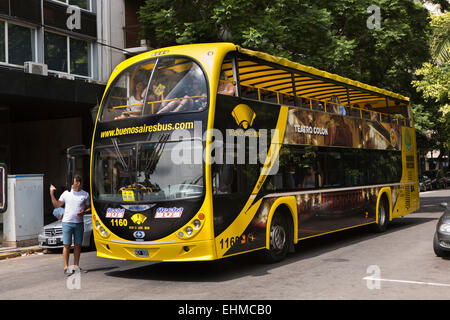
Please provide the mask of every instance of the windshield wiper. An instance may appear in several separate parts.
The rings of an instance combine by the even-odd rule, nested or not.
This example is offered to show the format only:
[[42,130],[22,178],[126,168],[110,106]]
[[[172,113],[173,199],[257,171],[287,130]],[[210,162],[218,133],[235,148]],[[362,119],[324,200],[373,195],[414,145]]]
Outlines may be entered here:
[[117,142],[117,138],[113,138],[111,139],[116,153],[117,155],[117,157],[125,171],[127,172],[129,171],[128,166],[125,161],[121,153]]

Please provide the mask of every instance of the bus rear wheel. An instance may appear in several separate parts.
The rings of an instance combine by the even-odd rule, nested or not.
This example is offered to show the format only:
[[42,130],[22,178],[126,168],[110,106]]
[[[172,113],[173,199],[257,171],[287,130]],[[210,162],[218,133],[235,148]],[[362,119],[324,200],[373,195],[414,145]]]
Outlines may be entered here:
[[384,197],[379,201],[378,210],[378,216],[377,223],[371,225],[371,230],[376,233],[381,233],[385,231],[386,231],[389,219],[387,202]]
[[269,244],[270,248],[264,250],[262,256],[263,262],[268,263],[273,263],[278,262],[284,259],[289,251],[290,246],[292,241],[292,237],[290,229],[290,225],[289,221],[284,214],[279,213],[274,215],[271,223],[269,237]]

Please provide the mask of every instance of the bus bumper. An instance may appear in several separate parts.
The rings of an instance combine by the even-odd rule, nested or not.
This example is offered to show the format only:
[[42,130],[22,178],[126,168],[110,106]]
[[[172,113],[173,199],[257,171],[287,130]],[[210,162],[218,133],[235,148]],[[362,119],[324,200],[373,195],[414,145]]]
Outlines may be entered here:
[[120,260],[155,261],[205,261],[216,259],[214,247],[216,243],[212,240],[181,242],[159,244],[152,244],[129,241],[122,241],[95,239],[97,252],[97,256],[104,258]]

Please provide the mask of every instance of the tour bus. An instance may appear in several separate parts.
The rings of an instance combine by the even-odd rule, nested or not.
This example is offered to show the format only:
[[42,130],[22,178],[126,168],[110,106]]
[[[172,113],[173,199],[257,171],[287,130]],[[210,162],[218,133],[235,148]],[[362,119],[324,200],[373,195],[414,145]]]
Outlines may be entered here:
[[132,57],[118,65],[111,75],[98,114],[91,149],[91,184],[93,227],[98,256],[112,259],[162,261],[201,261],[217,259],[259,250],[260,255],[270,262],[282,260],[300,240],[363,226],[378,232],[384,231],[391,220],[419,209],[418,167],[413,119],[408,97],[261,52],[252,51],[230,43],[185,45],[158,49]]

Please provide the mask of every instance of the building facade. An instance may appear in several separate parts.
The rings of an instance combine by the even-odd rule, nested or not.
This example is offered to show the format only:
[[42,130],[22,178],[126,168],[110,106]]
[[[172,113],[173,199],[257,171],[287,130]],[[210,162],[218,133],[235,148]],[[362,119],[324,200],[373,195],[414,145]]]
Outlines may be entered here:
[[[137,53],[147,48],[140,48],[139,29],[136,12],[141,1],[137,0],[0,0],[0,163],[6,163],[10,174],[44,174],[44,223],[52,221],[52,207],[47,190],[50,184],[54,184],[62,191],[66,184],[66,149],[75,145],[84,145],[89,148],[93,129],[93,108],[100,103],[108,78],[115,66],[131,54]],[[78,166],[77,170],[85,176],[85,190],[89,185],[89,160],[87,156]]]

